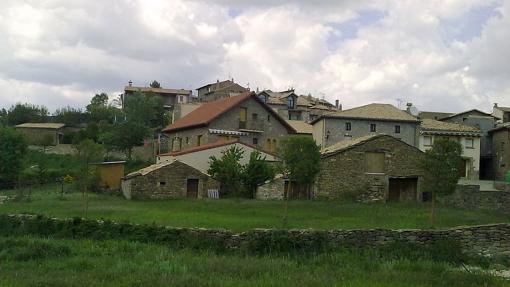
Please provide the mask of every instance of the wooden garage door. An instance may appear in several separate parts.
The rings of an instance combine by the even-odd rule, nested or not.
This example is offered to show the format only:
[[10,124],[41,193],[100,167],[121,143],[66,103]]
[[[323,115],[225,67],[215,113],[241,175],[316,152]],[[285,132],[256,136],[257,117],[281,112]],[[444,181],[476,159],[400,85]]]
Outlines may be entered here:
[[197,198],[198,196],[198,192],[199,180],[197,179],[187,179],[187,197],[190,198]]
[[417,192],[417,178],[390,178],[389,183],[389,188],[388,201],[392,202],[405,201],[415,201]]

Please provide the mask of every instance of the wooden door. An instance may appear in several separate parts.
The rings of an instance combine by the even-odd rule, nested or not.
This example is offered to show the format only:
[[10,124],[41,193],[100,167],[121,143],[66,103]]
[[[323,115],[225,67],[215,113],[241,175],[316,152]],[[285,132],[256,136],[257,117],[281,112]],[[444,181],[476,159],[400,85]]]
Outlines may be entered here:
[[389,188],[388,201],[391,202],[398,202],[400,199],[401,182],[397,179],[390,179],[389,182]]
[[393,178],[389,180],[389,188],[388,201],[392,202],[403,201],[415,201],[417,194],[417,178]]
[[198,197],[198,193],[199,181],[198,179],[187,179],[187,192],[186,194],[188,198],[196,198]]
[[466,172],[467,160],[463,159],[462,158],[459,169],[459,173],[460,177],[467,177]]

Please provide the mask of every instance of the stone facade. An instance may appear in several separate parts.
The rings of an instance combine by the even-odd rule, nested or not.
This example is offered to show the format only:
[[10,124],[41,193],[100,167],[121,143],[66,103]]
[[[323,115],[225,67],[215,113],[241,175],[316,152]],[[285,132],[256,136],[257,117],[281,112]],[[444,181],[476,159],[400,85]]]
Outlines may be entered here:
[[[207,127],[190,128],[167,133],[172,143],[171,151],[177,151],[198,145],[198,136],[201,136],[201,144],[214,143],[220,140],[226,140],[238,138],[241,142],[252,145],[269,152],[274,152],[278,146],[279,142],[289,134],[289,129],[278,119],[263,106],[264,104],[259,102],[252,97],[250,97],[238,106],[231,109],[212,121]],[[214,130],[237,131],[243,135],[232,135],[228,136],[215,133],[211,133],[210,129]],[[246,125],[240,126],[240,108],[246,108],[247,114]]]
[[276,177],[276,178],[262,185],[257,188],[256,197],[256,199],[263,200],[280,200],[284,198],[285,180],[281,177]]
[[184,228],[176,228],[161,226],[132,224],[98,220],[49,218],[44,216],[21,214],[17,215],[0,215],[0,223],[7,227],[2,230],[11,234],[40,234],[42,229],[45,236],[57,234],[74,238],[116,239],[120,238],[134,240],[141,239],[174,246],[201,248],[216,248],[220,250],[239,250],[248,251],[254,247],[260,249],[260,242],[279,244],[293,242],[293,248],[304,250],[318,250],[322,247],[337,249],[360,248],[371,248],[383,246],[397,242],[421,245],[430,245],[440,241],[448,240],[457,242],[464,252],[489,256],[498,255],[510,257],[510,224],[494,224],[438,230],[419,230],[415,229],[401,230],[379,229],[329,230],[290,230],[256,229],[237,234],[224,229]]
[[493,162],[493,167],[495,179],[501,181],[505,180],[506,173],[510,170],[510,126],[508,127],[498,128],[491,131],[492,139]]
[[[349,140],[372,134],[381,133],[393,136],[413,146],[418,146],[418,141],[419,131],[417,122],[401,122],[397,121],[371,120],[336,118],[332,118],[324,117],[313,124],[313,136],[316,142],[324,148],[343,140]],[[376,132],[370,132],[370,124],[376,124]],[[346,124],[350,123],[350,130],[346,130]],[[399,133],[396,133],[396,126],[399,126]]]
[[[173,161],[175,162],[158,165],[154,165],[152,170],[145,172],[136,172],[127,176],[123,181],[122,185],[123,193],[127,198],[140,199],[151,199],[170,198],[189,197],[198,198],[207,197],[207,189],[218,189],[219,185],[216,181],[212,179],[207,175],[194,168],[179,161]],[[188,180],[198,180],[198,191],[195,196],[187,190]]]
[[[416,179],[416,183],[415,190],[416,196],[413,200],[419,199],[421,195],[420,189],[420,185],[423,172],[418,166],[419,159],[423,154],[418,149],[390,136],[384,135],[380,135],[361,143],[345,149],[339,152],[328,155],[322,157],[320,168],[321,170],[316,181],[316,196],[334,199],[355,199],[361,201],[388,201],[389,191],[390,179],[406,178],[411,179]],[[368,173],[366,159],[367,153],[384,153],[384,171],[380,173]]]
[[445,204],[461,208],[473,210],[491,210],[500,212],[510,214],[510,191],[480,191],[480,185],[458,185],[456,190],[452,195],[440,197],[439,201]]

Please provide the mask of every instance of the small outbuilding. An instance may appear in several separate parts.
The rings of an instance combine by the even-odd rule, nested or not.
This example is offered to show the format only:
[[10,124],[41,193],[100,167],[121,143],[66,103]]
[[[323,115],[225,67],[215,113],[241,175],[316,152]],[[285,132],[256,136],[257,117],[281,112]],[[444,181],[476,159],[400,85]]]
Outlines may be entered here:
[[198,198],[207,197],[207,191],[211,189],[218,189],[219,183],[206,174],[195,168],[176,159],[175,161],[164,162],[152,165],[129,174],[125,176],[122,182],[122,192],[126,198],[131,199],[183,198]]
[[58,145],[63,141],[65,124],[61,123],[24,123],[15,126],[16,130],[22,134],[30,145],[40,145],[48,139],[51,145]]
[[125,161],[112,161],[108,162],[103,162],[90,164],[95,166],[98,173],[100,177],[100,187],[107,190],[114,190],[118,191],[121,187],[121,181],[124,176],[124,171]]
[[419,167],[419,160],[424,153],[417,148],[389,135],[379,134],[374,134],[351,140],[344,140],[322,150],[321,169],[316,181],[316,196],[334,199],[342,199],[347,198],[365,202],[410,201],[414,201],[421,198],[420,185],[424,171]]

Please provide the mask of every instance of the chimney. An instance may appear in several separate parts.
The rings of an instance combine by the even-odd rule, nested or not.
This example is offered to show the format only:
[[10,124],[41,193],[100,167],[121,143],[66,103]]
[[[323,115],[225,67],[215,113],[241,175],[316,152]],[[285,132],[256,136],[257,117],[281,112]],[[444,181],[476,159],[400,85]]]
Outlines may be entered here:
[[410,115],[411,113],[411,111],[412,103],[409,103],[409,102],[405,105],[407,106],[406,110]]
[[335,107],[338,111],[339,107],[339,100],[337,100],[339,99],[335,100]]
[[130,87],[132,87],[132,82],[133,81],[129,80],[128,85]]
[[217,79],[217,83],[219,83],[219,79]]
[[256,89],[256,93],[259,93],[259,87],[257,85]]
[[494,106],[492,107],[497,108],[498,107],[498,103],[494,103]]

